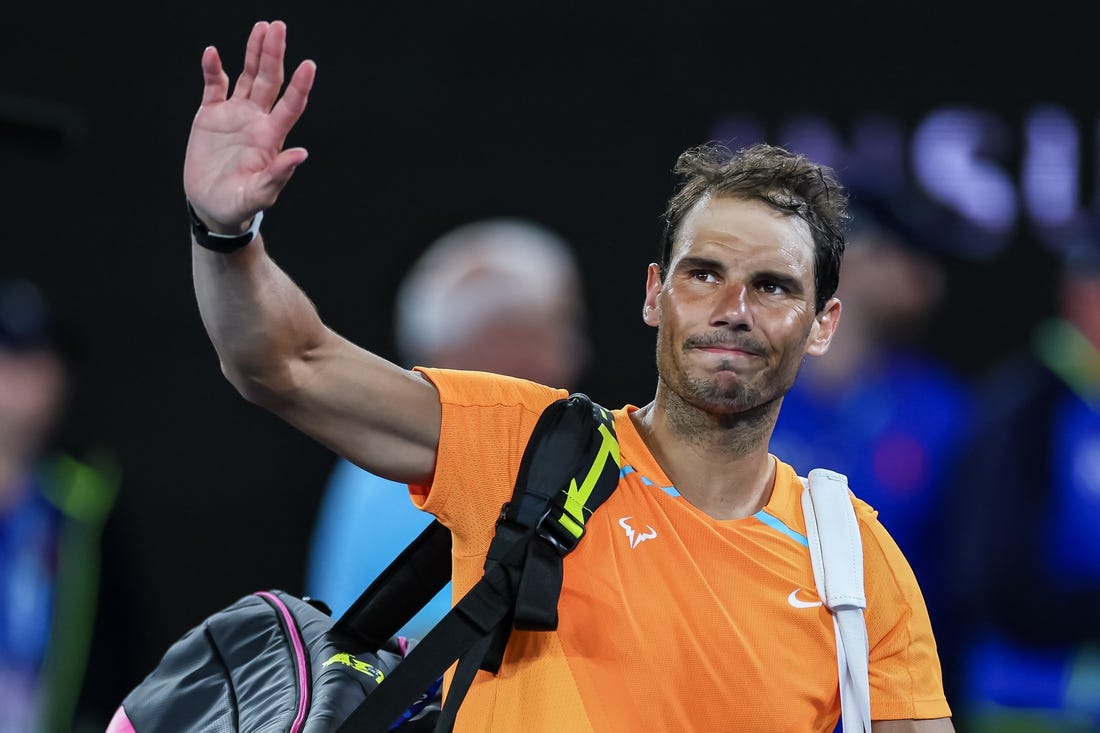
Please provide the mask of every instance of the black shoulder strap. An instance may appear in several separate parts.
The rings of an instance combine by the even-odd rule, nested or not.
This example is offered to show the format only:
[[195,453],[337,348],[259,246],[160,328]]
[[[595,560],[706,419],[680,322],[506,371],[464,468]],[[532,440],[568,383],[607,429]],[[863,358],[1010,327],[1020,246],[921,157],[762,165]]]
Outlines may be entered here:
[[351,606],[335,622],[334,631],[351,638],[363,649],[378,650],[392,637],[426,604],[445,587],[451,577],[451,536],[449,530],[434,519],[376,578]]
[[[512,627],[527,630],[551,630],[557,627],[557,603],[562,581],[562,557],[576,547],[584,533],[586,520],[617,486],[621,462],[612,413],[578,393],[550,404],[541,415],[523,455],[512,498],[503,507],[488,551],[483,578],[444,616],[385,680],[340,726],[339,732],[382,733],[457,660],[459,664],[435,730],[450,730],[462,700],[478,669],[497,672]],[[337,622],[338,629],[370,644],[387,639],[445,584],[450,574],[450,532],[433,522]],[[420,604],[415,606],[402,582],[414,583],[413,592]],[[440,554],[445,562],[446,574],[440,573]]]

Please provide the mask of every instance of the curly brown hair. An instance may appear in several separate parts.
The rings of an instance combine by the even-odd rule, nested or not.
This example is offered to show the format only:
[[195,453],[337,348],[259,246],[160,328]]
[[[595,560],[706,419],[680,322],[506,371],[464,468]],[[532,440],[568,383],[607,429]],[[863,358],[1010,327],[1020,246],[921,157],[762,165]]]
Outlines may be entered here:
[[843,228],[848,219],[846,193],[830,167],[814,163],[803,156],[773,145],[758,144],[732,152],[723,145],[707,144],[688,149],[680,155],[674,168],[679,184],[664,213],[665,227],[658,256],[662,279],[669,266],[676,235],[683,220],[696,203],[710,195],[762,201],[782,212],[802,218],[810,226],[815,248],[815,308],[819,314],[838,287],[841,260],[845,246]]

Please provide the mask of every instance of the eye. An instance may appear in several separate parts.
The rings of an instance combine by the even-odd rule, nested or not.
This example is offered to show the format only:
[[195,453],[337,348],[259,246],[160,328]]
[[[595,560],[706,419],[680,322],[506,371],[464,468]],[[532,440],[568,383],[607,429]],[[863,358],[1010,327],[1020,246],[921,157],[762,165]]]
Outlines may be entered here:
[[708,270],[693,270],[689,275],[695,280],[707,283],[714,283],[718,282],[717,274],[712,271]]
[[762,281],[757,285],[761,291],[767,294],[780,295],[788,292],[784,286],[774,281]]

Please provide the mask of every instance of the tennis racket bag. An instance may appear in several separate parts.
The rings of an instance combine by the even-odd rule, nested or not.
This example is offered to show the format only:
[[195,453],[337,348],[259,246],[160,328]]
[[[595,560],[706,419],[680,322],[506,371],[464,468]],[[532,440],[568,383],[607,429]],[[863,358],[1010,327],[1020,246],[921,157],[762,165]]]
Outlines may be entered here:
[[[154,670],[126,696],[107,729],[108,733],[162,733],[183,731],[325,733],[334,730],[387,676],[415,643],[395,637],[381,649],[367,650],[332,629],[334,623],[324,606],[275,590],[253,593],[208,617],[170,647]],[[440,706],[437,687],[406,711],[401,722],[412,721],[401,730],[411,733]]]

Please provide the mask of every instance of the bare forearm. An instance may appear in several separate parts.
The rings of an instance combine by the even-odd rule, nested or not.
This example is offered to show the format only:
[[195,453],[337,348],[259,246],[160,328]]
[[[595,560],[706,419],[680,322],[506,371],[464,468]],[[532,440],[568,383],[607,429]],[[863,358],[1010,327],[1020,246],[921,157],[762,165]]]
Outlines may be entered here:
[[438,397],[433,387],[422,378],[356,346],[330,331],[321,321],[314,306],[300,288],[267,255],[259,239],[232,255],[222,255],[193,245],[193,278],[202,320],[218,354],[226,377],[247,399],[270,410],[345,457],[379,475],[401,481],[424,482],[433,470],[441,418]]
[[307,359],[310,352],[320,346],[328,332],[307,296],[266,254],[261,237],[252,244],[230,255],[224,255],[193,245],[193,274],[195,291],[203,323],[220,359],[225,375],[248,399],[261,402],[296,388],[295,365]]

